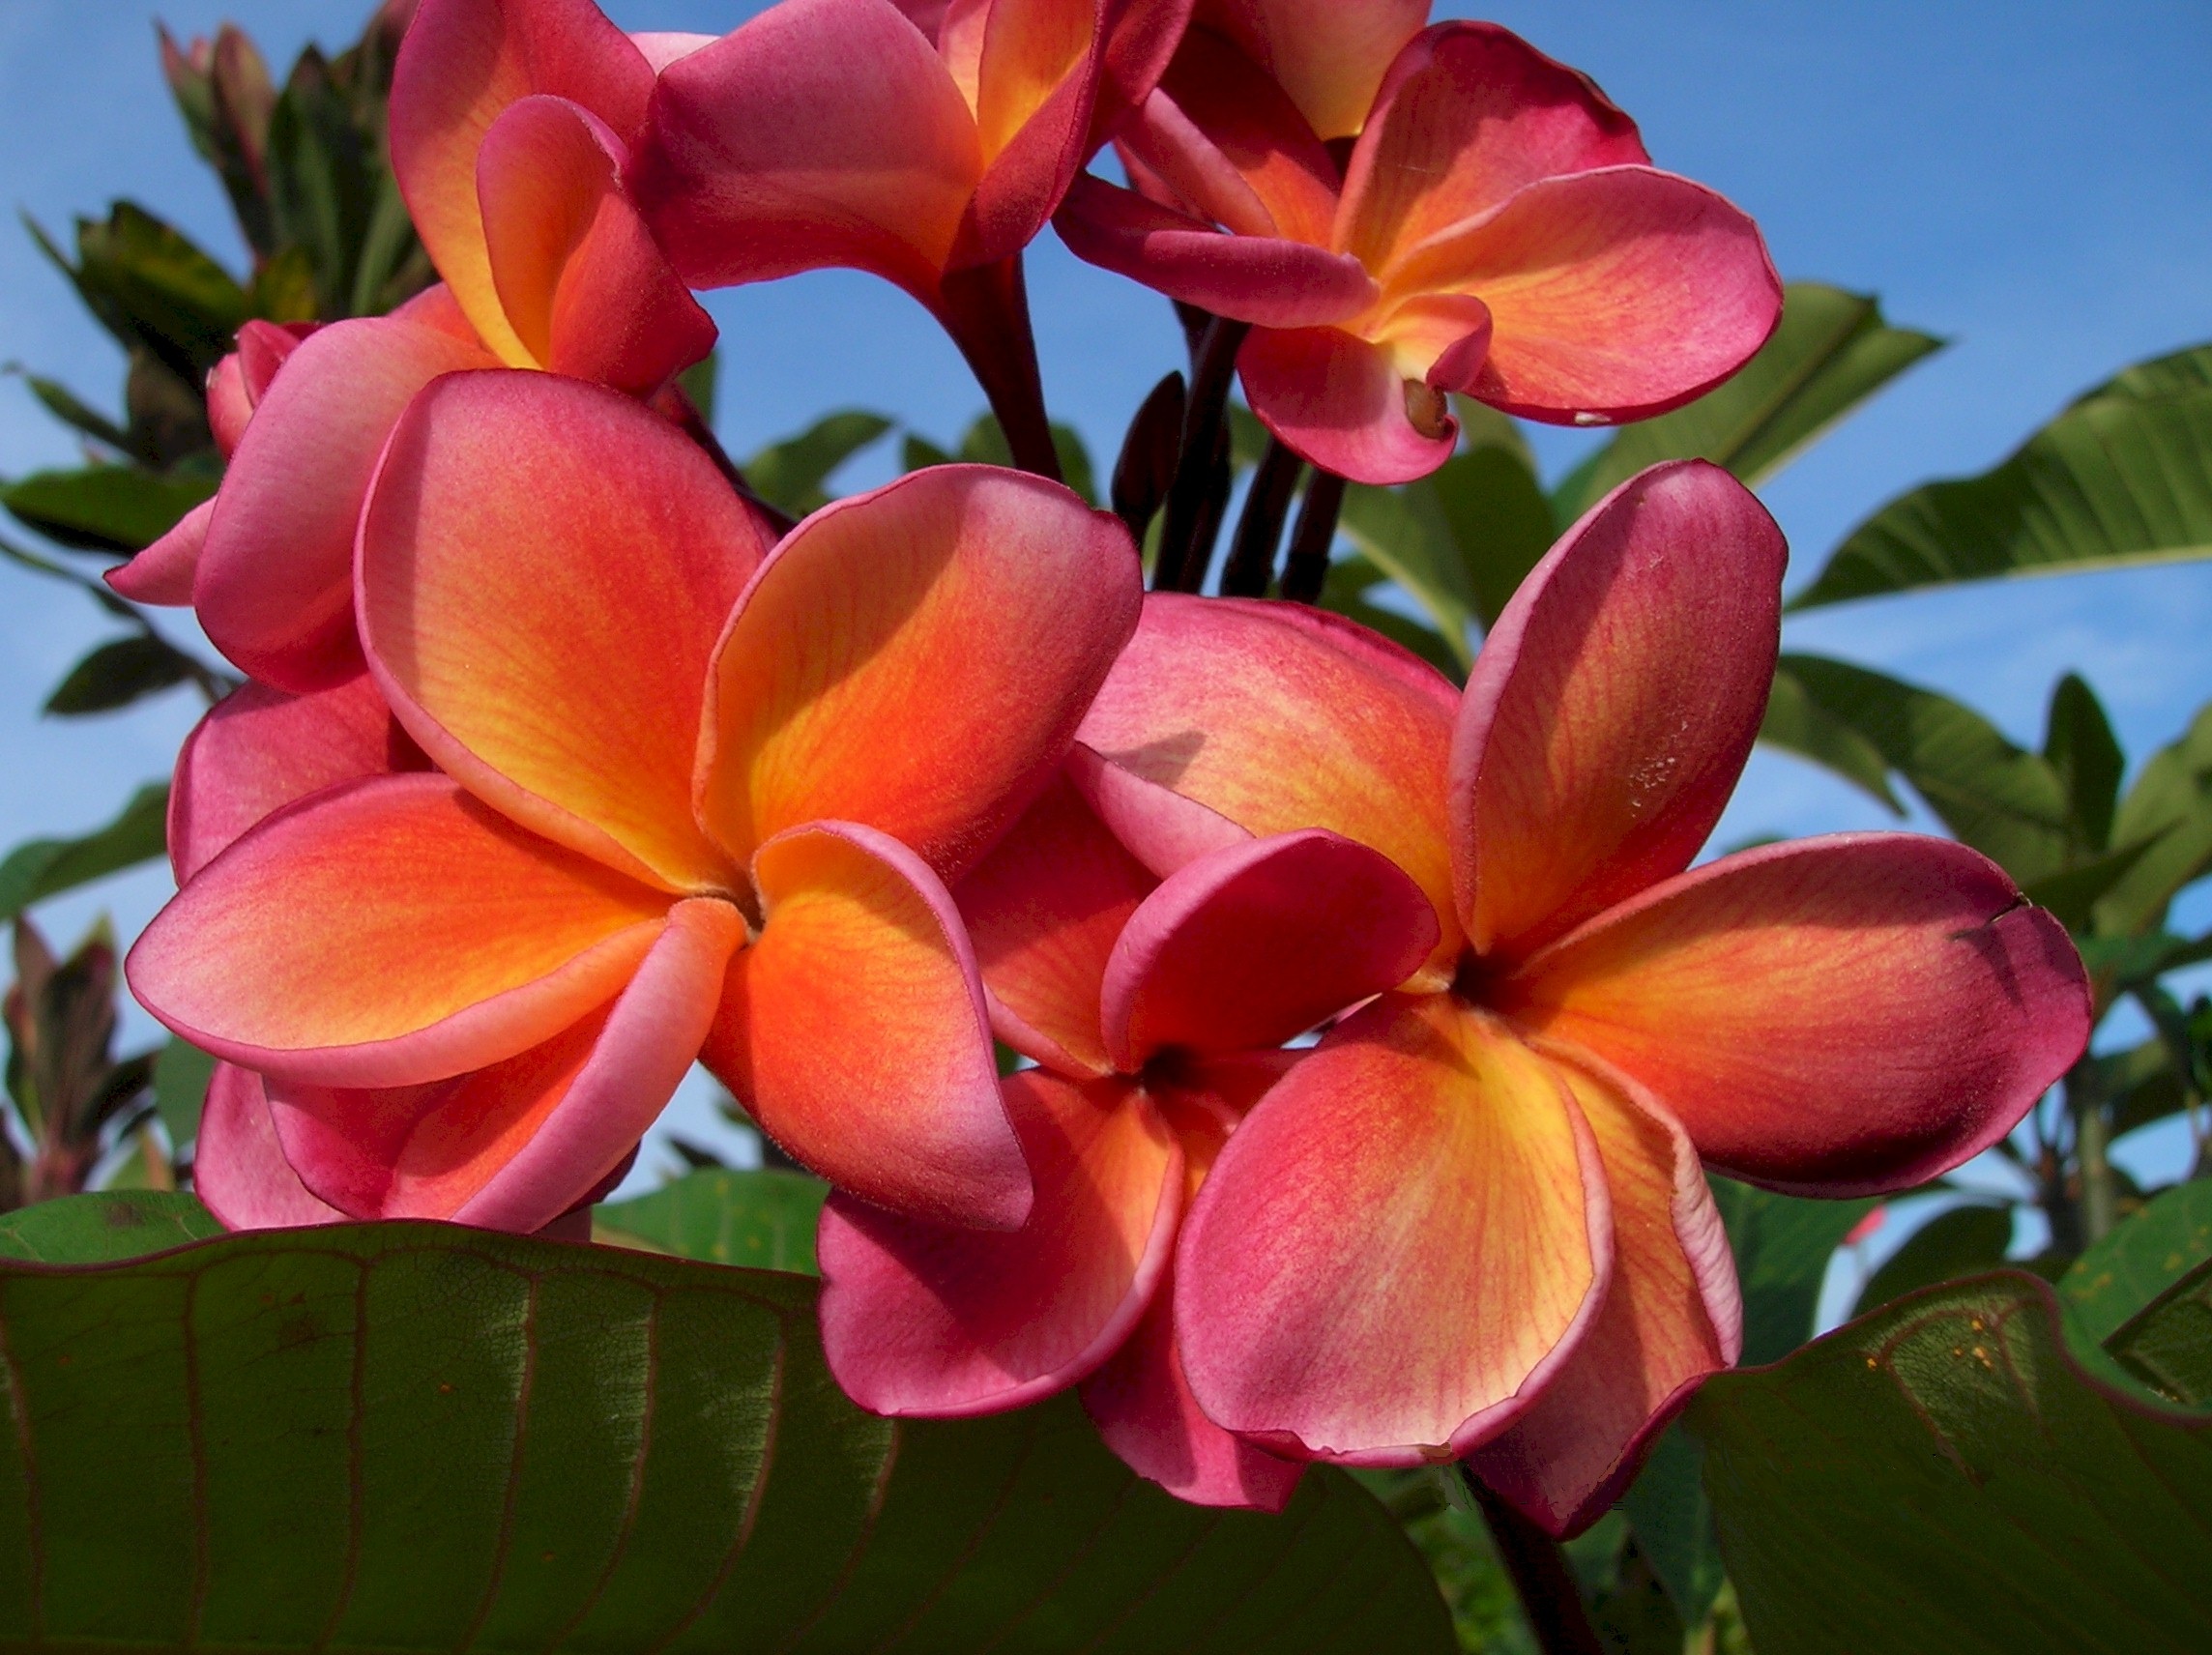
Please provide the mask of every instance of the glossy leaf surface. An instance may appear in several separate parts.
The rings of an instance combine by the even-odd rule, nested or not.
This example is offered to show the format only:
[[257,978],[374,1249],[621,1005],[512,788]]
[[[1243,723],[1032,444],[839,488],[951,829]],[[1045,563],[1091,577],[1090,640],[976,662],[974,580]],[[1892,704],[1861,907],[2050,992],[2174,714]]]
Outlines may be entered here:
[[163,474],[132,466],[103,465],[70,471],[47,471],[31,474],[0,488],[0,503],[20,522],[61,545],[119,555],[136,553],[167,532],[188,511],[216,493],[216,478],[191,470]]
[[829,1187],[821,1180],[801,1174],[771,1170],[698,1170],[643,1196],[599,1205],[594,1212],[595,1238],[621,1246],[635,1241],[676,1256],[708,1263],[815,1275],[815,1226]]
[[2212,1179],[2196,1179],[2164,1191],[2084,1252],[2060,1280],[2056,1289],[2083,1335],[2101,1345],[2212,1256]]
[[35,839],[14,848],[0,863],[0,921],[10,920],[33,903],[163,855],[165,848],[165,822],[169,789],[164,782],[143,786],[110,823],[77,839]]
[[97,1192],[44,1202],[0,1215],[0,1259],[53,1264],[81,1264],[142,1258],[221,1235],[222,1228],[191,1194],[174,1191]]

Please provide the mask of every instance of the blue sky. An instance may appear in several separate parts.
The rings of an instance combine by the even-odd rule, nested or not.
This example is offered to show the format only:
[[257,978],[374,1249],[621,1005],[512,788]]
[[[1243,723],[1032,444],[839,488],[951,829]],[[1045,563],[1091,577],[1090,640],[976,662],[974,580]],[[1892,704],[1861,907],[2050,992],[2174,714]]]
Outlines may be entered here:
[[[1955,340],[1765,489],[1805,574],[1874,507],[1926,478],[1985,469],[2075,393],[2130,362],[2212,336],[2212,107],[2201,91],[2212,49],[2212,12],[2198,0],[2112,0],[2094,8],[2051,3],[1655,0],[1513,1],[1485,12],[1597,78],[1639,121],[1657,161],[1718,187],[1760,219],[1783,273],[1880,293],[1891,317]],[[2052,682],[2075,668],[2098,686],[2136,758],[2171,737],[2212,690],[2212,565],[1978,588],[1833,610],[1790,624],[1790,646],[1846,655],[1942,687],[2032,741]],[[54,227],[127,194],[165,214],[226,259],[240,251],[213,180],[190,156],[158,73],[150,9],[135,0],[0,0],[0,193]],[[873,407],[942,439],[956,434],[981,404],[957,357],[912,302],[866,277],[830,272],[711,300],[724,332],[721,430],[740,453],[840,405]],[[36,833],[89,828],[167,765],[194,711],[185,694],[94,724],[39,720],[34,709],[64,670],[108,628],[82,598],[0,569],[0,848]],[[1149,292],[1078,264],[1048,239],[1033,254],[1032,280],[1049,397],[1105,462],[1134,403],[1180,353],[1167,305]],[[25,238],[0,224],[0,357],[62,377],[97,402],[117,398],[119,359]],[[1821,773],[1761,754],[1722,829],[1722,838],[1880,825],[1877,811]],[[279,71],[304,40],[350,41],[366,0],[174,0],[159,12],[182,37],[232,16],[259,39]],[[0,381],[0,474],[71,461],[72,444],[18,386]],[[162,879],[146,873],[49,906],[53,930],[72,934],[103,909],[131,931],[167,894]],[[760,8],[696,0],[611,0],[623,26],[720,32]],[[1587,440],[1555,432],[1539,448],[1556,471]],[[853,486],[888,474],[888,453],[853,466]]]

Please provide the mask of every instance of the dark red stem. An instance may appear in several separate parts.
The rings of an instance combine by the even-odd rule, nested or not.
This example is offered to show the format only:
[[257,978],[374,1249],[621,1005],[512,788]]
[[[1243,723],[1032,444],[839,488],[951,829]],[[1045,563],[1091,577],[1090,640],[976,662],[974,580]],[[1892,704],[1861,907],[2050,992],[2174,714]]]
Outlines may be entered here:
[[1565,1553],[1557,1541],[1467,1472],[1464,1466],[1455,1468],[1482,1511],[1500,1558],[1513,1581],[1532,1635],[1543,1655],[1605,1655],[1605,1648],[1589,1619]]
[[1054,481],[1063,480],[1045,405],[1026,291],[1022,256],[1018,252],[1001,261],[947,274],[941,279],[937,314],[975,373],[1008,442],[1017,467]]
[[1286,559],[1279,593],[1284,599],[1310,604],[1318,603],[1324,589],[1347,479],[1317,466],[1307,488]]

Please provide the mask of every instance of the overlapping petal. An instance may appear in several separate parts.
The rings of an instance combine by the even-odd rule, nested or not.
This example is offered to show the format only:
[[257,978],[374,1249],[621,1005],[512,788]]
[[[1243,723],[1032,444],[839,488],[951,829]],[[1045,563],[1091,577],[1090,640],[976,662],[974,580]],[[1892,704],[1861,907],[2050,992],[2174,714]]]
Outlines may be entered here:
[[693,444],[628,397],[549,374],[499,371],[454,376],[426,390],[397,428],[362,530],[358,611],[374,670],[400,719],[446,770],[507,816],[550,838],[673,891],[733,887],[738,868],[696,827],[690,782],[713,653],[726,620],[768,547],[768,533]]
[[1177,1330],[1190,1385],[1207,1416],[1266,1447],[1368,1465],[1413,1465],[1460,1457],[1523,1413],[1568,1356],[1602,1304],[1614,1254],[1606,1185],[1588,1125],[1554,1069],[1486,1014],[1441,995],[1385,998],[1344,1023],[1274,1088],[1231,1137],[1188,1215],[1177,1263]]
[[1689,865],[1722,813],[1761,725],[1779,640],[1780,588],[1788,554],[1780,530],[1751,493],[1719,467],[1691,460],[1648,469],[1615,490],[1563,537],[1518,591],[1486,639],[1466,691],[1452,752],[1454,859],[1463,920],[1472,945],[1491,957],[1519,955]]
[[553,1036],[618,993],[667,924],[667,896],[529,833],[478,803],[444,775],[381,776],[323,793],[270,820],[206,866],[153,921],[130,955],[129,977],[138,1000],[175,1031],[207,1051],[268,1074],[332,1087],[411,1086],[495,1063]]
[[166,532],[126,563],[104,572],[103,578],[113,591],[137,603],[165,606],[185,606],[191,603],[197,572],[217,503],[212,498],[190,508]]
[[338,783],[399,770],[427,769],[426,760],[395,723],[375,682],[364,674],[332,689],[297,697],[248,682],[219,702],[189,736],[178,757],[167,819],[167,842],[172,868],[180,886],[250,828],[287,804]]
[[1732,856],[1656,886],[1539,953],[1496,991],[1506,1015],[1546,1038],[1589,1054],[1645,1088],[1681,1122],[1708,1164],[1783,1190],[1833,1196],[1910,1188],[1999,1140],[2084,1048],[2089,1027],[2089,999],[2081,962],[2058,920],[2026,903],[2007,877],[1979,854],[1950,841],[1894,833],[1806,839]]
[[1031,1180],[1001,1100],[987,1018],[973,953],[950,898],[926,864],[896,840],[864,825],[820,822],[789,830],[763,846],[754,860],[755,880],[767,912],[758,941],[731,966],[725,999],[703,1058],[776,1142],[835,1183],[869,1202],[939,1222],[1015,1230],[1031,1210]]
[[533,365],[646,396],[714,347],[715,327],[679,279],[622,189],[619,173],[626,154],[620,138],[579,104],[540,94],[511,103],[485,133],[476,161],[489,270],[503,313]]
[[1472,1456],[1469,1465],[1488,1485],[1556,1535],[1580,1531],[1604,1513],[1640,1468],[1644,1450],[1706,1374],[1730,1365],[1740,1352],[1741,1310],[1729,1243],[1694,1148],[1677,1126],[1571,1065],[1560,1065],[1559,1075],[1575,1093],[1598,1146],[1612,1205],[1615,1264],[1603,1307],[1579,1347],[1525,1415]]
[[1063,487],[989,467],[946,466],[918,472],[877,491],[836,502],[791,534],[762,567],[722,640],[699,776],[700,820],[734,857],[786,829],[820,818],[861,823],[901,839],[946,878],[958,877],[1036,794],[1066,753],[1076,726],[1135,624],[1141,597],[1136,553],[1118,518],[1089,509]]
[[260,1076],[230,1063],[217,1063],[210,1081],[194,1141],[192,1178],[193,1193],[224,1228],[232,1231],[301,1227],[342,1222],[349,1216],[309,1191],[283,1152]]
[[534,365],[530,353],[507,317],[493,274],[478,183],[478,153],[487,131],[508,106],[535,94],[549,94],[580,105],[627,142],[641,130],[655,77],[642,51],[588,0],[422,0],[405,37],[393,72],[390,123],[392,161],[422,243],[475,331],[497,359],[514,366]]
[[324,329],[301,344],[267,392],[230,464],[208,529],[194,580],[193,597],[200,621],[218,650],[252,676],[283,689],[304,693],[342,682],[359,671],[362,658],[353,617],[351,570],[357,524],[379,455],[402,409],[431,379],[455,370],[494,366],[490,355],[436,327],[392,317],[347,321]]
[[1316,132],[1324,139],[1351,136],[1361,131],[1387,69],[1428,19],[1429,0],[1201,0],[1193,23],[1227,37],[1287,91]]
[[1157,882],[1102,825],[1075,785],[1062,774],[952,892],[973,943],[997,1035],[1010,1046],[1062,1074],[1082,1078],[1105,1075],[1114,1068],[1100,1032],[1100,993],[1109,961],[1127,922]]
[[1010,1234],[915,1222],[832,1194],[818,1235],[824,1281],[822,1322],[826,1354],[846,1394],[874,1411],[895,1414],[956,1415],[1004,1410],[1064,1388],[1096,1368],[1125,1338],[1150,1299],[1169,1261],[1182,1198],[1183,1164],[1175,1140],[1134,1083],[1115,1078],[1079,1085],[1037,1069],[1007,1078],[1003,1091],[1035,1181],[1036,1204],[1029,1224]]
[[1099,1003],[1107,1050],[1118,1069],[1133,1073],[1163,1048],[1232,1051],[1276,1047],[1341,1009],[1395,986],[1415,972],[1430,954],[1439,933],[1434,912],[1422,890],[1382,854],[1322,829],[1262,839],[1203,857],[1175,873],[1137,908],[1118,939],[1104,973]]
[[[1118,769],[1161,791],[1163,812],[1175,812],[1178,794],[1257,835],[1324,828],[1382,852],[1419,885],[1437,910],[1441,936],[1432,962],[1441,987],[1458,956],[1461,937],[1452,898],[1445,812],[1445,776],[1458,695],[1441,674],[1362,627],[1303,606],[1154,594],[1145,600],[1142,622],[1081,726],[1080,740]],[[1137,817],[1144,801],[1123,797],[1124,813]]]
[[1255,416],[1287,446],[1325,470],[1368,484],[1395,484],[1430,475],[1449,457],[1456,443],[1458,425],[1447,417],[1417,425],[1408,406],[1409,378],[1388,349],[1337,328],[1318,327],[1253,332],[1238,353],[1238,370]]
[[549,1040],[493,1066],[427,1086],[369,1091],[342,1091],[276,1083],[271,1102],[288,1159],[320,1196],[359,1218],[447,1218],[519,1233],[538,1231],[591,1194],[626,1156],[674,1092],[704,1039],[718,1004],[727,962],[743,940],[744,923],[734,906],[695,898],[676,905],[663,931],[619,996]]

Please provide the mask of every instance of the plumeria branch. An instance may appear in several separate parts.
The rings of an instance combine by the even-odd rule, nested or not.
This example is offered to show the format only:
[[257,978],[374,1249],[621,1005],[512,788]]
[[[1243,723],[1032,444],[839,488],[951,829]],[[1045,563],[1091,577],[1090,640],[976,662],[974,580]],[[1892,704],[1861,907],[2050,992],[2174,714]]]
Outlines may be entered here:
[[1450,1473],[1459,1478],[1480,1511],[1492,1534],[1501,1562],[1511,1577],[1536,1644],[1545,1655],[1603,1655],[1604,1647],[1588,1617],[1563,1550],[1550,1535],[1512,1508],[1460,1465]]

